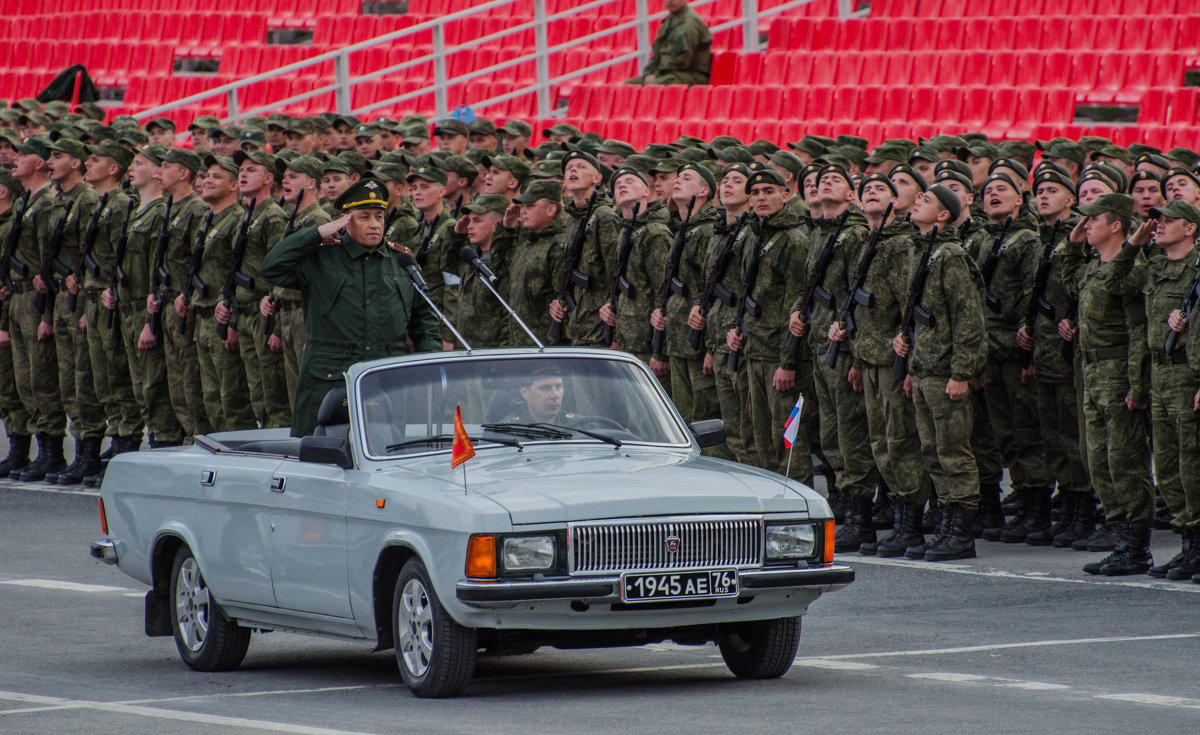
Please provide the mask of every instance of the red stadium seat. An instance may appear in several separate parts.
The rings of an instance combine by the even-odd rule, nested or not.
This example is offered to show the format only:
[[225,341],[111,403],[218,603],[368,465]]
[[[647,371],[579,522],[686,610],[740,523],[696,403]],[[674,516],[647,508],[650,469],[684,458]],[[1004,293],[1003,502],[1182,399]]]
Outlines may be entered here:
[[911,49],[918,51],[937,49],[939,44],[937,38],[940,21],[936,18],[923,18],[915,21],[913,27]]
[[779,119],[783,114],[783,98],[785,87],[781,85],[763,85],[758,88],[754,115],[756,119],[767,121]]
[[732,119],[750,119],[757,115],[756,109],[758,102],[760,86],[756,85],[739,85],[734,87],[729,110],[726,116]]
[[837,83],[837,57],[833,55],[821,55],[814,58],[813,69],[810,79],[810,83],[814,85],[831,85]]
[[1100,62],[1100,54],[1093,52],[1078,52],[1074,56],[1070,81],[1070,86],[1076,90],[1076,99],[1084,99],[1096,85],[1097,76]]
[[761,84],[781,84],[788,83],[787,72],[791,57],[791,53],[787,51],[771,51],[766,54],[762,63],[761,76]]
[[830,108],[829,120],[854,120],[858,118],[857,111],[858,88],[850,86],[834,87],[831,110]]
[[957,86],[964,83],[965,54],[951,53],[942,55],[939,61],[936,83],[943,85],[950,85]]
[[1166,27],[1173,27],[1174,23],[1165,23],[1158,17],[1153,18],[1143,15],[1131,17],[1126,17],[1123,22],[1120,43],[1120,48],[1125,51],[1132,51],[1143,50],[1149,47],[1151,36],[1156,33],[1166,34]]
[[1183,125],[1191,125],[1197,121],[1198,95],[1200,89],[1193,86],[1172,91],[1169,102],[1169,111],[1164,121],[1168,125],[1174,126]]
[[1095,48],[1096,26],[1096,18],[1092,16],[1076,16],[1069,21],[1068,34],[1072,48],[1083,49],[1090,49]]
[[[961,92],[962,102],[962,112],[957,118],[949,117],[942,106],[938,111],[939,118],[950,120],[957,119],[968,129],[973,130],[983,128],[989,120],[991,97],[993,90],[987,87],[969,87]],[[939,102],[945,105],[953,105],[949,93],[951,89],[947,88],[939,96]]]
[[1016,52],[1006,51],[992,52],[992,61],[986,83],[992,86],[1015,86],[1018,71],[1023,71],[1018,68],[1018,58]]
[[936,121],[956,121],[962,119],[963,89],[959,87],[943,87],[938,90],[935,104],[930,111],[930,119]]
[[884,49],[890,50],[894,53],[912,48],[914,25],[914,21],[908,17],[893,17],[888,20]]
[[1088,101],[1099,102],[1115,102],[1118,94],[1124,87],[1128,64],[1127,58],[1119,54],[1103,54],[1100,61],[1096,86],[1087,96]]
[[913,55],[907,54],[892,54],[887,59],[887,64],[886,77],[889,84],[908,84],[911,79],[914,60]]
[[1014,82],[1015,86],[1028,87],[1041,87],[1044,67],[1048,55],[1042,50],[1020,51],[1017,56]]
[[720,87],[713,87],[710,91],[707,108],[705,113],[707,118],[728,118],[730,115],[733,94],[736,87],[732,86],[722,86]]
[[[657,115],[660,119],[677,120],[682,117],[688,90],[693,88],[686,85],[668,85],[661,87],[661,98],[656,109],[649,113],[653,115]],[[697,85],[697,87],[705,89],[707,85]]]
[[908,86],[893,86],[885,89],[882,105],[881,119],[885,122],[899,122],[907,119],[909,106],[910,90]]
[[859,83],[863,85],[887,85],[891,83],[887,75],[887,54],[878,52],[862,54],[862,68]]
[[909,82],[913,85],[939,85],[938,67],[941,55],[935,52],[925,52],[913,55],[911,71]]
[[936,47],[943,50],[963,49],[965,44],[974,42],[966,37],[966,21],[960,18],[942,18],[938,25]]
[[1184,58],[1182,54],[1171,52],[1159,53],[1152,85],[1168,87],[1182,86],[1184,78]]
[[836,48],[843,51],[855,51],[862,50],[863,37],[864,31],[864,21],[853,19],[838,22],[838,32]]
[[815,86],[809,86],[805,106],[807,119],[825,121],[830,120],[830,115],[834,88],[830,86]]
[[786,69],[786,80],[789,85],[808,85],[812,79],[814,64],[814,56],[807,52],[792,52]]
[[837,60],[836,83],[840,85],[859,85],[862,71],[863,57],[861,54],[853,52],[838,54]]
[[880,51],[888,48],[886,44],[888,31],[891,21],[876,17],[861,21],[863,30],[859,42],[859,49],[865,51]]
[[1138,124],[1145,124],[1152,123],[1157,124],[1165,123],[1171,90],[1159,89],[1149,89],[1143,95],[1139,103],[1138,114]]
[[1151,51],[1142,51],[1129,55],[1126,59],[1126,70],[1122,86],[1118,89],[1114,97],[1115,102],[1129,104],[1136,103],[1141,97],[1144,91],[1152,85],[1158,62],[1159,53]]
[[920,86],[910,88],[909,114],[908,119],[913,120],[929,121],[941,119],[956,120],[957,112],[953,118],[942,114],[936,107],[938,88],[933,86]]
[[883,108],[885,88],[882,86],[872,85],[859,87],[858,94],[857,117],[863,120],[879,121],[883,119]]
[[781,111],[782,117],[786,120],[799,120],[807,118],[807,87],[793,86],[784,87]]

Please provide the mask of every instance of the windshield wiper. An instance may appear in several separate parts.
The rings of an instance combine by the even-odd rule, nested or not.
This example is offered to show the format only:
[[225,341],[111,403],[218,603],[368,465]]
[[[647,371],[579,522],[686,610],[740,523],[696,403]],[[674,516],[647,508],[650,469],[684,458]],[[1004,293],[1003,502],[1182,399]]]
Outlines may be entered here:
[[570,438],[570,432],[554,425],[546,424],[500,423],[489,423],[480,425],[485,429],[519,435],[528,437],[562,439]]
[[[567,431],[576,432],[612,445],[617,448],[622,447],[622,442],[617,438],[599,433],[575,427],[566,427]],[[546,424],[534,424],[534,426],[553,428],[557,430],[559,428],[552,425]]]
[[[388,453],[411,446],[427,444],[441,444],[453,442],[454,436],[450,434],[441,434],[433,436],[414,439],[388,445],[384,451]],[[473,442],[481,441],[516,447],[521,450],[523,446],[519,441],[498,437],[486,437],[477,436],[468,438]]]

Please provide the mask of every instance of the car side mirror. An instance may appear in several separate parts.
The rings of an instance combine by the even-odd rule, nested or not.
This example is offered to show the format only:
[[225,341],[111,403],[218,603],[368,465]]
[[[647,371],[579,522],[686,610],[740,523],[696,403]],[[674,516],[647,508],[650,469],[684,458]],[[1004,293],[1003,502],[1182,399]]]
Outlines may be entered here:
[[688,427],[701,449],[724,445],[726,441],[726,433],[722,419],[709,419],[690,423]]
[[322,464],[332,464],[345,469],[353,469],[353,461],[350,450],[348,438],[331,436],[308,436],[301,438],[298,459],[303,462],[308,462]]

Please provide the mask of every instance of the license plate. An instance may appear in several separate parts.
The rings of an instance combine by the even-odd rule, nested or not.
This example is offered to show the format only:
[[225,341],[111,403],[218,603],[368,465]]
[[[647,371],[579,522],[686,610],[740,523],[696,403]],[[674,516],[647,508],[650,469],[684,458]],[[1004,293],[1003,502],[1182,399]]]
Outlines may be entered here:
[[717,569],[670,573],[627,573],[622,575],[621,596],[624,602],[638,602],[716,598],[738,596],[738,579],[736,569]]

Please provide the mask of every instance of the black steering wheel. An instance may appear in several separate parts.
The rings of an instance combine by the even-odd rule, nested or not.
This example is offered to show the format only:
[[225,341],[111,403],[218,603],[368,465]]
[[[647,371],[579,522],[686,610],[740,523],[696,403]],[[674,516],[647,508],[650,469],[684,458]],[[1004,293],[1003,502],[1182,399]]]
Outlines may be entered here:
[[588,416],[578,417],[568,423],[564,424],[567,428],[574,428],[591,424],[594,424],[600,427],[609,428],[618,431],[625,431],[624,427],[620,425],[617,421],[605,416],[593,415],[595,416]]

